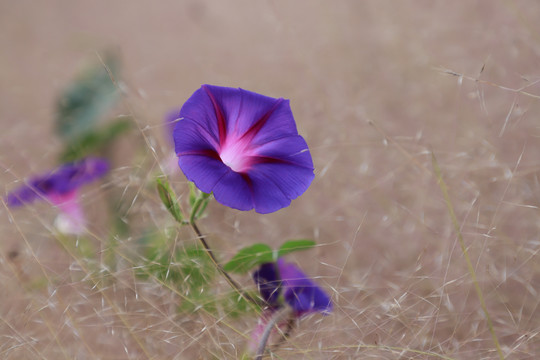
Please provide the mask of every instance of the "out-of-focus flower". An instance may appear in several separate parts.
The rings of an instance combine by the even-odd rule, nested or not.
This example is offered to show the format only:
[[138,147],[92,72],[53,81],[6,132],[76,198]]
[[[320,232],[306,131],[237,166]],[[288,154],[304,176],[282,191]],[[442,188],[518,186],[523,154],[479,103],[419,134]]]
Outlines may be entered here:
[[[297,318],[312,313],[319,312],[326,315],[332,311],[333,306],[330,298],[322,288],[321,288],[294,264],[285,262],[283,258],[279,258],[277,262],[263,263],[253,274],[253,278],[258,288],[260,294],[268,307],[262,312],[258,322],[251,336],[249,347],[251,351],[255,351],[260,344],[262,336],[268,325],[275,316],[281,316],[280,311],[285,305],[292,310],[292,319]],[[277,325],[281,328],[287,327],[287,321],[283,321],[278,318]]]
[[79,200],[79,188],[88,183],[100,178],[108,172],[109,168],[109,164],[106,160],[98,158],[87,158],[76,162],[65,164],[53,171],[30,178],[23,185],[9,193],[5,199],[8,206],[12,207],[16,207],[33,202],[40,199],[48,201],[59,208],[61,213],[56,220],[56,225],[60,231],[67,233],[80,233],[84,230],[85,220],[83,212]]
[[329,296],[311,279],[294,264],[285,262],[281,257],[276,263],[267,263],[263,264],[254,272],[253,277],[256,284],[262,297],[270,308],[274,310],[282,306],[282,301],[289,306],[297,317],[307,314],[317,312],[327,314],[331,312],[333,307]]
[[204,85],[186,101],[179,114],[182,119],[177,122],[174,132],[175,150],[178,157],[178,164],[188,179],[196,184],[199,189],[206,193],[212,192],[217,201],[227,206],[241,210],[250,210],[254,208],[258,213],[271,213],[289,205],[291,201],[305,192],[314,178],[312,159],[306,142],[298,133],[288,100],[269,97],[241,89]]

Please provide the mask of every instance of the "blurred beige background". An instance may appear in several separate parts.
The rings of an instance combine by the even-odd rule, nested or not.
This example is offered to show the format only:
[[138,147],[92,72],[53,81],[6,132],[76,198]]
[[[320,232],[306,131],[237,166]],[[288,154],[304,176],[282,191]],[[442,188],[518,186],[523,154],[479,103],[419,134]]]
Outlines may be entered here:
[[[282,243],[285,239],[311,237],[320,245],[315,250],[291,257],[333,295],[337,307],[333,316],[304,319],[289,343],[276,353],[277,358],[339,359],[356,358],[401,359],[492,359],[498,356],[473,287],[441,192],[433,172],[431,152],[435,154],[450,190],[450,196],[504,354],[509,359],[534,359],[540,352],[539,284],[540,130],[538,124],[540,98],[540,4],[536,1],[227,1],[141,1],[43,2],[2,0],[0,6],[0,180],[6,193],[27,175],[53,167],[62,144],[53,134],[54,100],[86,65],[97,62],[107,48],[120,53],[123,98],[113,114],[131,114],[157,155],[141,155],[157,166],[166,162],[171,150],[164,137],[163,116],[171,109],[180,106],[202,83],[238,87],[290,100],[299,130],[310,146],[317,174],[312,187],[288,208],[267,216],[234,211],[213,203],[202,225],[225,259],[250,242]],[[72,259],[59,254],[46,224],[55,216],[45,205],[17,211],[0,210],[0,287],[5,287],[0,313],[0,357],[8,359],[70,358],[132,359],[239,358],[255,319],[231,320],[226,327],[214,317],[174,318],[177,299],[160,286],[137,283],[130,277],[109,294],[114,307],[102,308],[102,295],[70,279]],[[164,226],[171,223],[152,189],[143,188],[152,176],[138,169],[128,142],[115,157],[115,169],[108,188],[135,190],[129,215],[145,224]],[[21,270],[30,284],[37,267],[58,280],[40,290],[31,290],[13,275]],[[179,194],[186,190],[185,180],[180,173],[172,180]],[[90,195],[85,200],[91,217],[100,218]],[[105,239],[108,231],[95,225],[94,232]],[[8,254],[15,249],[22,254],[13,261]],[[56,286],[63,297],[55,303]],[[192,235],[185,231],[184,241],[192,241]],[[118,312],[125,315],[126,322],[118,321]],[[130,239],[119,239],[127,249]]]

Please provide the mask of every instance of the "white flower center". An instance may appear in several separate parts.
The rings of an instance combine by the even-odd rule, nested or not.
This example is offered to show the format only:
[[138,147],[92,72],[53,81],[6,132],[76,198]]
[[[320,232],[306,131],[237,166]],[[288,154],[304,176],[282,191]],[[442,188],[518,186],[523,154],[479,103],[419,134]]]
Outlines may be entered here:
[[250,165],[250,158],[253,153],[249,148],[249,143],[245,141],[230,139],[233,141],[227,141],[224,145],[219,155],[224,164],[231,168],[234,172],[244,172],[249,169]]

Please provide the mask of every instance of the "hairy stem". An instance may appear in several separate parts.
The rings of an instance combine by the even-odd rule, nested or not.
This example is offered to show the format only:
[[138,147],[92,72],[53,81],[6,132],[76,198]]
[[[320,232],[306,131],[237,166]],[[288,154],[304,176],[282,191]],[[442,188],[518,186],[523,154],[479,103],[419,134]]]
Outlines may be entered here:
[[256,355],[255,360],[262,360],[266,347],[267,342],[274,327],[278,325],[278,323],[282,321],[290,315],[291,315],[291,308],[282,308],[274,313],[274,314],[264,329],[261,338],[257,351]]

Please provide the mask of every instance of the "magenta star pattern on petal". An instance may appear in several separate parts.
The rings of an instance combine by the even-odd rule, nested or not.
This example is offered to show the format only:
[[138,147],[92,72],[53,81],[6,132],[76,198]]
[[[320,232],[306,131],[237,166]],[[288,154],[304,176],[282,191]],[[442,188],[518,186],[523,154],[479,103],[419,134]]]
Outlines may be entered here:
[[289,205],[291,201],[305,192],[314,178],[312,159],[306,142],[298,133],[288,100],[269,97],[241,89],[204,85],[189,98],[180,111],[180,118],[174,130],[175,150],[178,157],[178,164],[188,179],[193,182],[202,191],[208,193],[212,192],[217,201],[227,206],[241,210],[250,210],[254,208],[258,213],[271,213]]

